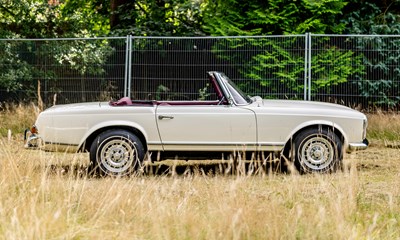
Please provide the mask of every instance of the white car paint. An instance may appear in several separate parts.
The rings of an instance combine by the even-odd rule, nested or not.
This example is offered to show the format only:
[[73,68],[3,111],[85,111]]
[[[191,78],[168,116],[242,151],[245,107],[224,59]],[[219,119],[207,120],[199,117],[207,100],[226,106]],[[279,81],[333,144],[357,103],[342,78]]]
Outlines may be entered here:
[[[67,145],[77,150],[86,145],[91,145],[87,141],[92,137],[107,128],[124,128],[135,129],[143,135],[143,141],[149,151],[235,151],[244,148],[251,150],[280,151],[291,138],[299,131],[308,126],[326,125],[338,130],[344,138],[344,148],[348,150],[364,149],[368,146],[364,143],[367,119],[365,115],[357,111],[341,105],[307,101],[269,100],[263,100],[258,97],[253,97],[250,104],[237,103],[231,89],[225,85],[228,83],[218,80],[227,101],[224,105],[173,105],[155,101],[149,104],[144,104],[120,106],[112,106],[107,102],[73,104],[53,106],[40,114],[35,124],[43,141],[48,148],[57,145]],[[217,72],[212,72],[215,76],[220,77]]]

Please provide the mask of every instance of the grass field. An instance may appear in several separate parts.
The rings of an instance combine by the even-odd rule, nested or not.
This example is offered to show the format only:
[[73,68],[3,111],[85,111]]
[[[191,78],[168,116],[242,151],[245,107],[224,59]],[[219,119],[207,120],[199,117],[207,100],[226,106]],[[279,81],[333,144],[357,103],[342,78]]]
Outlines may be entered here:
[[[34,107],[16,107],[0,112],[0,239],[211,239],[400,239],[400,147],[400,117],[394,114],[379,114],[369,115],[369,137],[372,143],[368,150],[345,156],[346,170],[334,174],[314,175],[283,174],[260,171],[250,174],[243,172],[232,174],[211,174],[191,164],[192,171],[179,174],[169,171],[165,174],[144,174],[127,178],[102,178],[88,177],[84,172],[89,160],[87,154],[53,153],[23,149],[23,142],[21,132],[35,120]],[[13,133],[10,139],[6,136],[9,128]]]

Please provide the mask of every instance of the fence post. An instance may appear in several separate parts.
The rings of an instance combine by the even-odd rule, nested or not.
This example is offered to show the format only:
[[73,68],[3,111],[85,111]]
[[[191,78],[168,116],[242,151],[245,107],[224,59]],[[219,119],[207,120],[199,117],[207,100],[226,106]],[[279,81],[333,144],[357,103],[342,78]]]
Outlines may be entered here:
[[132,66],[132,36],[130,35],[129,34],[126,38],[126,48],[125,67],[124,86],[124,97],[128,97],[131,98],[131,86]]
[[129,59],[129,36],[126,36],[126,40],[125,61],[125,66],[124,83],[124,97],[127,97],[128,95],[127,88],[128,90],[128,75]]
[[131,35],[129,35],[129,43],[128,66],[128,76],[127,95],[130,99],[131,97],[131,92],[132,74],[132,53],[133,55],[132,46],[132,39],[133,39]]
[[311,69],[312,63],[312,42],[311,33],[308,33],[308,100],[311,101],[311,85],[312,73]]
[[308,64],[308,33],[305,33],[304,38],[305,36],[305,49],[304,66],[304,100],[307,100],[307,90],[308,70],[307,72]]

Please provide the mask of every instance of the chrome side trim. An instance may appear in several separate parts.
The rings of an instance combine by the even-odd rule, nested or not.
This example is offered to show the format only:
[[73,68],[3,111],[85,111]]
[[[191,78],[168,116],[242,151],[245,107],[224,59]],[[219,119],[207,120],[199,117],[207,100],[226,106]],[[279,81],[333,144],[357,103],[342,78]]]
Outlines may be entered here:
[[80,149],[78,145],[63,144],[51,143],[45,143],[44,145],[40,147],[41,150],[55,152],[62,152],[75,153],[79,151]]
[[[281,143],[265,143],[261,144],[247,143],[217,143],[213,144],[207,143],[185,143],[177,142],[175,143],[164,143],[163,146],[165,151],[184,151],[182,150],[189,151],[281,151],[285,144]],[[149,145],[149,150],[151,150],[150,147]]]

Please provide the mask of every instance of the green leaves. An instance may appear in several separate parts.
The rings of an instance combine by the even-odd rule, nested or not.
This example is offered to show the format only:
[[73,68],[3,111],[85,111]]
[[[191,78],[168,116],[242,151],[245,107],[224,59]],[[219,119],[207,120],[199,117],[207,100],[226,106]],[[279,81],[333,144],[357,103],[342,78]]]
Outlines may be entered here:
[[344,28],[345,24],[339,22],[341,12],[346,3],[341,0],[293,0],[289,1],[285,0],[272,0],[267,2],[259,0],[252,0],[244,2],[233,0],[221,1],[212,4],[208,4],[204,11],[204,20],[205,25],[203,29],[208,33],[215,35],[256,35],[271,34],[275,35],[286,34],[303,34],[307,32],[318,33],[340,33]]
[[399,65],[400,57],[400,41],[396,38],[378,36],[381,35],[392,35],[400,33],[400,22],[398,21],[400,14],[398,10],[400,6],[400,2],[396,1],[365,1],[361,2],[353,0],[349,3],[347,7],[342,21],[347,27],[345,32],[355,34],[369,34],[374,36],[361,38],[355,40],[356,47],[365,53],[363,59],[363,64],[365,68],[364,74],[360,76],[356,84],[359,90],[359,94],[369,100],[371,104],[379,105],[379,107],[386,106],[392,107],[400,102],[399,97],[390,97],[399,95],[396,91],[400,86],[400,69]]
[[112,54],[113,50],[109,45],[109,44],[106,40],[102,41],[85,41],[78,40],[72,41],[62,42],[53,48],[53,53],[55,61],[60,65],[69,66],[73,70],[78,71],[80,75],[91,74],[100,74],[104,73],[103,65],[106,61],[108,57]]
[[[400,34],[400,2],[393,0],[384,1],[330,0],[250,0],[246,1],[232,0],[110,0],[68,0],[58,1],[36,0],[0,0],[0,38],[40,38],[89,37],[111,35],[124,36],[130,34],[137,36],[191,36],[208,35],[221,36],[288,35],[309,33],[318,34],[356,34],[389,35]],[[320,49],[313,49],[312,62],[312,93],[322,92],[328,93],[332,87],[339,88],[354,82],[359,94],[365,97],[399,95],[392,90],[400,86],[400,40],[387,42],[383,37],[349,39],[354,45],[349,48],[323,40]],[[216,42],[212,49],[219,60],[238,65],[237,71],[250,82],[241,84],[251,92],[267,88],[273,91],[292,91],[299,92],[304,90],[304,48],[304,43],[291,47],[296,40],[288,39],[278,41],[272,40],[251,39],[243,40],[232,39],[225,45]],[[24,56],[18,55],[6,47],[0,52],[2,71],[0,75],[0,86],[10,90],[20,89],[24,85],[29,85],[37,75],[51,79],[56,78],[57,72],[42,71],[36,61],[45,61],[68,68],[82,76],[86,74],[104,74],[103,66],[113,51],[112,43],[98,41],[94,43],[61,43],[52,49],[52,55],[46,55],[34,49],[26,49]],[[386,97],[389,104],[399,104],[399,99]],[[139,49],[149,43],[140,43]],[[31,60],[38,56],[40,60]]]
[[19,42],[0,42],[0,49],[2,49],[0,52],[0,65],[1,69],[0,74],[0,88],[4,88],[8,91],[14,91],[22,89],[24,83],[29,82],[32,78],[31,72],[32,68],[28,63],[20,59],[20,56],[18,55],[16,49],[20,46]]
[[118,24],[113,26],[111,34],[120,36],[122,35],[145,36],[184,36],[203,35],[200,25],[202,20],[201,15],[201,1],[171,0],[166,1],[154,0],[141,0],[139,1],[129,2],[120,6],[113,14],[118,18]]
[[364,72],[365,68],[362,64],[363,55],[356,55],[352,50],[340,49],[335,46],[330,46],[318,52],[318,54],[312,56],[312,91],[317,92],[322,89],[329,94],[331,86],[336,86],[342,83],[347,82],[347,79],[353,75],[357,74],[362,75]]

